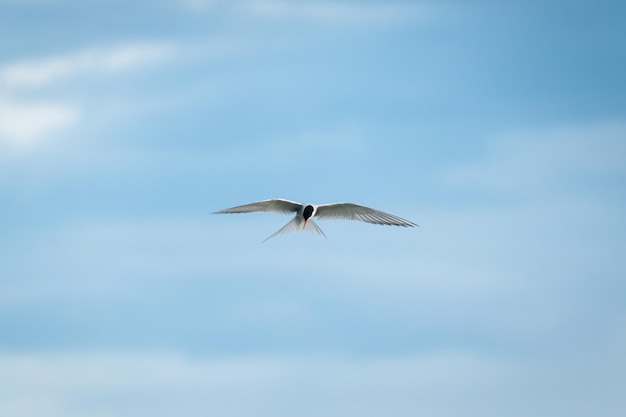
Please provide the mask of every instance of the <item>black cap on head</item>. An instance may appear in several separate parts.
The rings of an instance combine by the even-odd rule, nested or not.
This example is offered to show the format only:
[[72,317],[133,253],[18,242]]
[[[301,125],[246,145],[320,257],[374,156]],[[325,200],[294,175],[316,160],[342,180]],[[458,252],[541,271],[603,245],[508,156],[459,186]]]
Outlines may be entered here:
[[312,216],[314,209],[312,205],[308,205],[304,208],[303,213],[304,220],[307,220]]

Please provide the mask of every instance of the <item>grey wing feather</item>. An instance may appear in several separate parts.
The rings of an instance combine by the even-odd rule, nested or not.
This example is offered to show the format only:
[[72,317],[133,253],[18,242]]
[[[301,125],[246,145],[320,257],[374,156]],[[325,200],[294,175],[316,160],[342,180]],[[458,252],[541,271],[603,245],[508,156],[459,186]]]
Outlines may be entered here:
[[317,207],[316,216],[321,219],[340,219],[361,221],[374,224],[399,226],[406,227],[410,227],[417,226],[417,224],[394,215],[360,205],[351,203],[335,203],[322,205]]
[[257,212],[272,212],[290,214],[298,211],[302,205],[299,203],[282,199],[271,199],[230,208],[229,208],[215,212],[214,214],[244,213]]

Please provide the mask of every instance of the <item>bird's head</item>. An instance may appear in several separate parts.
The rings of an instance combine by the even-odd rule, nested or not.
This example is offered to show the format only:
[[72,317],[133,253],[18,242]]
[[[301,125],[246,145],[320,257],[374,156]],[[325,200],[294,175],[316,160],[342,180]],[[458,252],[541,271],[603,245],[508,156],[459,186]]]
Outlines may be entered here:
[[309,204],[304,207],[303,212],[304,224],[306,227],[306,221],[307,223],[308,219],[312,217],[315,211],[314,207],[313,206]]

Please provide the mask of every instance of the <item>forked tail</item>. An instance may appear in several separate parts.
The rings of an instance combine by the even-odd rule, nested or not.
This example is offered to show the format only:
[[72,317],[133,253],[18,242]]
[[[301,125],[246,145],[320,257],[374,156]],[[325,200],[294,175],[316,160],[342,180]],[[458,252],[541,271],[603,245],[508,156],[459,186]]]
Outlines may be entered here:
[[302,231],[308,232],[320,235],[326,238],[326,236],[319,226],[310,218],[304,225],[304,220],[298,217],[294,217],[293,219],[286,224],[280,229],[270,236],[263,241],[264,242],[278,235],[287,233],[291,232]]

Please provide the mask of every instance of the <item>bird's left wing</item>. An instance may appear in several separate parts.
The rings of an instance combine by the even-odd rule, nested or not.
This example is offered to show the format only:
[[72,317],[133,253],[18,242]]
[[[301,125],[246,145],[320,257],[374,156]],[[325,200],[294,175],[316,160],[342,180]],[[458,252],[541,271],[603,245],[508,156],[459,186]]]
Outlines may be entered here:
[[230,208],[229,208],[215,212],[214,214],[240,213],[261,212],[272,212],[288,214],[297,212],[302,206],[300,203],[282,199],[271,199]]
[[321,205],[317,207],[316,216],[321,219],[327,218],[351,220],[361,221],[374,224],[387,225],[391,225],[407,227],[418,226],[412,222],[394,215],[360,205],[351,203],[334,203]]

